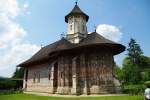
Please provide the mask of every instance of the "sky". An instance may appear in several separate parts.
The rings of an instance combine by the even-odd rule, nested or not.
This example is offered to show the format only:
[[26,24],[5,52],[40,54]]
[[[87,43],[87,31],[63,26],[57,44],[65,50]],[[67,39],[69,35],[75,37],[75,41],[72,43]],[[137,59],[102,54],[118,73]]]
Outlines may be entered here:
[[[16,68],[16,65],[28,59],[39,50],[40,50],[41,46],[45,46],[58,40],[61,38],[60,34],[67,32],[67,23],[65,23],[64,16],[70,12],[74,6],[76,0],[0,0],[0,76],[7,77],[11,77]],[[149,46],[150,40],[150,0],[78,0],[78,4],[81,9],[89,16],[89,20],[87,24],[88,31],[89,33],[94,31],[96,25],[97,27],[96,31],[100,34],[106,38],[117,42],[127,46],[130,38],[134,38],[141,47],[145,55],[150,57],[150,44]],[[127,51],[115,56],[115,62],[121,67],[123,59],[126,57]]]

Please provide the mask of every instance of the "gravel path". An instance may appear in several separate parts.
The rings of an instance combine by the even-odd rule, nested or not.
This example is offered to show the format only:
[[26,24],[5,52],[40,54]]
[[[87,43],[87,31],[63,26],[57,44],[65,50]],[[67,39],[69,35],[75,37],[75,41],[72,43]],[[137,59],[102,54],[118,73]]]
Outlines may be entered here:
[[76,96],[78,95],[65,95],[51,94],[46,93],[32,92],[24,92],[24,93],[37,95],[40,96],[47,96],[60,97],[95,97],[108,96],[127,96],[129,94],[109,94],[95,95],[82,95]]

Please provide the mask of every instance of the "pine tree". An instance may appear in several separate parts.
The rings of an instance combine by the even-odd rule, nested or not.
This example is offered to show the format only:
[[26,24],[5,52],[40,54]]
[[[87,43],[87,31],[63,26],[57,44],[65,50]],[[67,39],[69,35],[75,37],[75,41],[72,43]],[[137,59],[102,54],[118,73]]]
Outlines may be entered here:
[[137,44],[135,40],[131,38],[129,43],[128,45],[127,52],[128,50],[128,55],[124,60],[122,72],[123,72],[123,78],[124,82],[129,83],[136,84],[140,82],[141,80],[141,75],[140,71],[141,73],[140,69],[141,65],[140,67],[140,59],[143,53],[141,49],[139,44]]
[[136,65],[139,63],[140,58],[143,53],[141,49],[139,44],[137,44],[135,40],[132,38],[131,38],[129,44],[128,45],[127,52],[128,50],[128,55],[132,63]]

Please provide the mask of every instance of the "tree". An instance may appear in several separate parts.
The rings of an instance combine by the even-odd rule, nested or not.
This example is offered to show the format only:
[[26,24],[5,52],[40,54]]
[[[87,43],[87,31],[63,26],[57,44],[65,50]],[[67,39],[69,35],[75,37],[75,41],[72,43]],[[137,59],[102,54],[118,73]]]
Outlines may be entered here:
[[140,60],[143,53],[141,49],[139,44],[137,44],[135,40],[132,38],[131,38],[129,43],[128,44],[128,49],[127,47],[128,55],[125,59],[124,59],[122,71],[123,75],[123,77],[122,77],[125,83],[129,83],[136,84],[140,82],[142,78],[141,77],[141,72],[140,68],[141,70],[140,66],[141,68],[140,64]]
[[131,59],[128,57],[126,57],[123,62],[122,74],[122,78],[125,83],[129,83],[136,84],[140,82],[141,78],[140,70],[139,67],[132,63],[131,64]]
[[128,56],[133,64],[138,64],[139,62],[139,60],[141,56],[143,53],[141,49],[139,44],[137,44],[135,40],[132,38],[131,38],[129,43],[128,44],[128,49],[127,47],[128,55]]
[[123,74],[121,68],[122,67],[119,67],[115,62],[113,66],[114,72],[114,74],[117,79],[121,81],[122,79]]
[[16,68],[16,70],[13,75],[12,78],[23,78],[24,76],[24,68]]
[[141,67],[141,70],[145,71],[143,70],[147,71],[145,70],[150,69],[150,58],[146,56],[142,55],[140,58],[139,62],[139,66]]
[[[16,68],[16,72],[15,70],[13,77],[12,75],[12,78],[17,79],[23,79],[24,75],[24,68],[20,67],[22,68]],[[22,88],[23,86],[23,80],[16,80],[15,83],[16,81],[15,88],[17,89],[18,88]]]

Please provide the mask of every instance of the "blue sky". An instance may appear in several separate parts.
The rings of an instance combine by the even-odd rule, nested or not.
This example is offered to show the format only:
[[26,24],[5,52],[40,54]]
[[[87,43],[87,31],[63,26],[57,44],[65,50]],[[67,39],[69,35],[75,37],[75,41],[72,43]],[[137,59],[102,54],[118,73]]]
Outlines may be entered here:
[[[17,0],[13,0],[13,3],[9,0],[4,0],[0,0],[2,7],[0,7],[0,17],[5,18],[0,25],[0,36],[6,33],[14,34],[17,32],[20,34],[14,35],[14,37],[10,39],[10,35],[6,35],[5,37],[7,41],[0,39],[0,59],[6,58],[0,63],[0,76],[11,76],[15,69],[15,65],[29,58],[36,52],[40,49],[41,44],[44,46],[56,41],[60,38],[60,34],[67,31],[67,25],[64,20],[64,16],[71,11],[75,4],[75,0]],[[146,56],[150,56],[150,25],[150,0],[79,0],[78,4],[83,11],[88,14],[90,18],[87,24],[88,30],[90,32],[94,31],[94,25],[97,25],[99,29],[97,31],[101,33],[105,36],[113,40],[113,38],[118,38],[118,42],[124,44],[126,47],[131,37],[133,38],[140,44],[141,48]],[[118,64],[121,65],[122,61],[125,56],[126,52],[122,53],[122,54],[115,56],[115,58]],[[7,24],[11,24],[16,25],[16,31],[11,28],[6,27]],[[109,35],[110,31],[111,32],[118,35],[115,37],[111,34]],[[4,5],[9,1],[10,7]],[[6,16],[10,22],[11,23],[6,23]],[[107,29],[107,32],[102,31],[103,28]],[[3,13],[7,15],[5,16],[2,15]],[[2,9],[6,7],[8,9]],[[13,56],[7,56],[11,54]],[[17,4],[12,4],[15,2]]]

